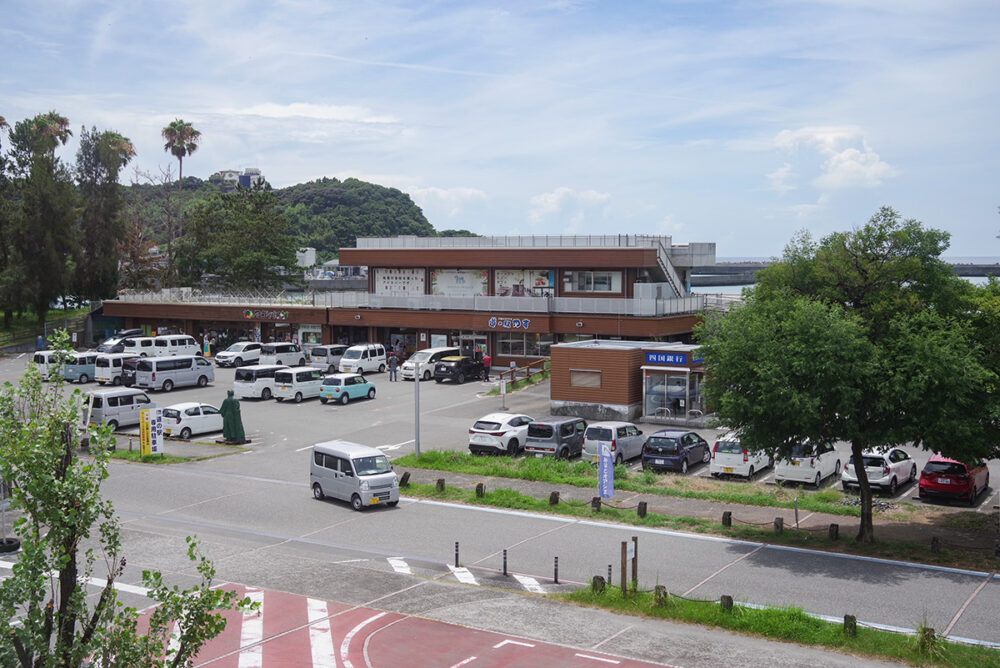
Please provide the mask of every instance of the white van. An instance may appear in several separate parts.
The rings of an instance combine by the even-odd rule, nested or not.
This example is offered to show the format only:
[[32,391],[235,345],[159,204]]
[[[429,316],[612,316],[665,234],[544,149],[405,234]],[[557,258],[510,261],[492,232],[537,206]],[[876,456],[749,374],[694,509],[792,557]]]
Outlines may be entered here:
[[304,366],[306,363],[306,356],[298,344],[286,343],[269,343],[262,346],[260,355],[258,359],[258,364],[277,364],[289,366]]
[[155,408],[156,406],[145,392],[131,388],[108,388],[96,390],[90,393],[92,402],[90,413],[89,426],[95,426],[103,423],[111,426],[112,431],[116,431],[119,427],[139,424],[141,410]]
[[154,337],[141,336],[132,338],[122,339],[123,352],[132,354],[134,356],[146,357],[155,355]]
[[381,504],[395,506],[399,500],[399,488],[398,479],[387,458],[380,450],[359,444],[336,440],[313,445],[310,467],[310,482],[314,498],[321,500],[328,496],[351,503],[352,507],[358,511],[370,506]]
[[370,343],[352,346],[345,350],[338,369],[342,372],[364,373],[369,372],[384,372],[386,368],[386,351],[383,345]]
[[210,382],[214,382],[214,367],[202,357],[189,355],[180,356],[158,357],[146,358],[139,360],[136,366],[136,375],[135,386],[141,388],[160,389],[167,393],[175,387],[194,385],[204,387]]
[[309,352],[310,358],[309,365],[320,369],[328,373],[335,373],[339,368],[339,364],[345,351],[347,350],[348,346],[344,344],[332,344],[330,345],[321,345],[311,348]]
[[444,357],[457,356],[461,354],[459,347],[437,347],[423,349],[414,353],[401,367],[401,375],[404,380],[413,380],[416,372],[422,381],[428,381],[432,379],[434,374],[435,363]]
[[134,358],[134,355],[123,353],[103,353],[98,354],[95,365],[95,379],[100,385],[111,384],[116,386],[122,384],[122,379],[123,365],[125,360]]
[[173,334],[154,337],[154,355],[159,357],[185,355],[201,355],[202,351],[193,337],[186,335]]
[[[43,380],[49,380],[50,373],[54,372],[54,368],[58,360],[59,351],[51,350],[42,350],[36,352],[32,358],[32,363],[35,364],[40,375]],[[65,364],[65,358],[61,361]]]
[[240,367],[235,370],[233,390],[236,398],[259,398],[265,400],[270,400],[274,393],[274,378],[277,371],[290,368],[283,365],[249,365]]
[[309,366],[300,366],[279,370],[274,374],[274,397],[280,402],[287,398],[293,399],[297,404],[306,398],[318,397],[322,388],[323,372],[319,369]]

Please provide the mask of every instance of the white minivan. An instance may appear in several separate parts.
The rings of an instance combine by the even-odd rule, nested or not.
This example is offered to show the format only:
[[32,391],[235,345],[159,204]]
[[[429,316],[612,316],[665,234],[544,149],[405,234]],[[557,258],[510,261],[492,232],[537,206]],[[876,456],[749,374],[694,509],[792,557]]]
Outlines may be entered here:
[[188,355],[163,357],[150,357],[139,360],[136,366],[136,387],[151,389],[162,389],[165,393],[176,387],[195,385],[203,388],[210,382],[214,382],[214,368],[204,357]]
[[345,351],[341,359],[339,368],[341,372],[353,373],[384,372],[386,368],[386,351],[383,345],[370,343],[352,346]]
[[125,360],[134,358],[134,355],[125,353],[102,353],[97,356],[95,367],[95,379],[100,385],[109,384],[117,386],[122,384],[123,365]]
[[158,357],[184,355],[201,355],[202,351],[193,337],[188,335],[174,334],[154,337],[153,354]]
[[334,373],[338,370],[341,359],[348,346],[343,344],[331,344],[329,345],[321,345],[311,348],[309,352],[310,358],[309,365],[320,369],[328,373]]
[[96,390],[90,393],[91,399],[89,426],[95,426],[103,423],[111,426],[112,431],[116,431],[119,427],[140,424],[140,410],[156,408],[156,404],[152,402],[147,394],[141,390],[130,388],[108,388]]
[[240,367],[235,370],[233,390],[236,398],[259,398],[265,400],[271,399],[274,393],[275,372],[290,368],[283,365],[249,365]]
[[721,437],[715,444],[712,450],[709,472],[714,477],[725,475],[739,476],[752,479],[755,474],[768,467],[773,466],[773,458],[766,452],[762,450],[752,451],[743,444],[739,435],[735,433],[728,433]]
[[461,354],[460,349],[456,347],[437,347],[423,349],[416,352],[402,364],[401,375],[404,380],[413,380],[417,374],[421,380],[428,381],[433,378],[435,365],[442,357],[457,356]]
[[269,343],[262,345],[260,355],[258,359],[258,364],[279,364],[289,366],[304,366],[306,362],[306,356],[298,344],[286,343]]
[[155,337],[140,336],[122,340],[123,352],[136,356],[142,357],[153,356],[156,354],[154,345]]
[[275,373],[274,380],[274,397],[280,402],[287,398],[292,399],[298,404],[305,398],[318,397],[322,388],[323,372],[319,369],[308,366],[299,366],[280,370]]
[[339,440],[314,444],[310,466],[310,482],[314,498],[321,500],[328,496],[351,503],[353,509],[359,511],[367,507],[382,504],[395,507],[399,500],[399,488],[398,479],[385,455],[379,450],[371,447]]

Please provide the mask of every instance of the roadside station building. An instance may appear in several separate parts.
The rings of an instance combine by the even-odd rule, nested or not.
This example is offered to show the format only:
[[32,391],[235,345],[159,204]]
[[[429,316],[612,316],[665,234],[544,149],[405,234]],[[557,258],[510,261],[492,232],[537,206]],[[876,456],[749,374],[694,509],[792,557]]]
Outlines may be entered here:
[[715,243],[673,244],[670,237],[639,235],[570,236],[358,238],[357,247],[340,249],[340,264],[368,267],[368,291],[291,293],[270,297],[211,294],[186,287],[143,294],[125,294],[104,303],[104,315],[124,318],[124,327],[170,328],[195,335],[218,328],[254,340],[296,340],[307,347],[321,343],[379,342],[404,347],[408,354],[425,347],[455,345],[468,354],[489,352],[495,368],[550,356],[552,345],[597,338],[648,341],[687,341],[702,309],[714,307],[713,296],[689,293],[691,268],[715,264]]

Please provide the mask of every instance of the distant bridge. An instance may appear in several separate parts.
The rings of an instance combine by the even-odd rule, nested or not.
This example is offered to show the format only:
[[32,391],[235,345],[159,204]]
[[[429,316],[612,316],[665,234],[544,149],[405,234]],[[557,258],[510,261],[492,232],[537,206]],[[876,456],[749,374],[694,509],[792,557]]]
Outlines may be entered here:
[[[747,262],[745,263],[721,263],[710,266],[694,267],[692,271],[691,285],[700,287],[711,286],[749,285],[756,283],[756,272],[768,266],[769,262]],[[1000,276],[1000,264],[950,264],[954,275],[971,277],[980,276]]]

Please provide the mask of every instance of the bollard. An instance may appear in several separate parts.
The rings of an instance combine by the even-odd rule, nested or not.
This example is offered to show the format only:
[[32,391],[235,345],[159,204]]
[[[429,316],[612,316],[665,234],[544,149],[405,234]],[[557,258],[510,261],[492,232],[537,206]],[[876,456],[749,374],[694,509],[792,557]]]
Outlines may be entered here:
[[774,532],[777,534],[783,534],[783,517],[776,517],[774,521]]
[[639,518],[644,518],[647,514],[647,502],[641,500],[638,504],[637,513]]
[[733,608],[733,598],[728,595],[722,595],[720,599],[721,608],[725,612],[731,612]]
[[129,439],[129,450],[130,452],[133,451],[133,440],[131,436]]
[[[410,471],[405,471],[401,477],[399,483],[399,487],[406,487],[409,485],[410,475]],[[131,449],[131,438],[130,440],[130,451]]]
[[725,527],[732,527],[732,515],[731,511],[724,511],[722,517],[722,525]]
[[596,512],[600,512],[601,508],[601,497],[593,497],[591,503],[592,509]]
[[797,503],[798,497],[796,496],[793,501],[794,507],[795,527],[797,531],[799,528],[799,516]]
[[665,586],[661,585],[656,585],[654,588],[654,597],[656,605],[664,605],[668,600],[668,594]]
[[436,490],[439,492],[443,492],[445,488],[445,479],[443,478],[438,478],[436,484]]
[[455,567],[458,568],[460,564],[459,559],[459,543],[457,540],[455,543]]
[[555,558],[554,556],[554,582],[555,584],[559,584],[558,573],[558,563],[559,559],[557,555]]
[[475,493],[477,498],[482,498],[485,494],[485,484],[481,482],[476,484]]
[[504,576],[508,576],[507,564],[507,549],[503,549],[503,574]]
[[844,618],[843,627],[845,635],[852,637],[857,636],[857,623],[855,615],[845,615]]
[[829,539],[835,541],[839,540],[839,524],[831,523],[829,526],[828,535]]
[[557,490],[551,493],[549,499],[549,505],[558,505],[560,498],[560,494]]
[[608,573],[607,582],[609,585],[612,584],[612,572],[613,574],[612,564],[608,564]]
[[936,535],[931,538],[931,544],[930,548],[932,553],[939,553],[941,549],[940,540]]
[[593,577],[592,582],[592,592],[600,594],[604,592],[606,587],[606,582],[602,576],[597,575]]

